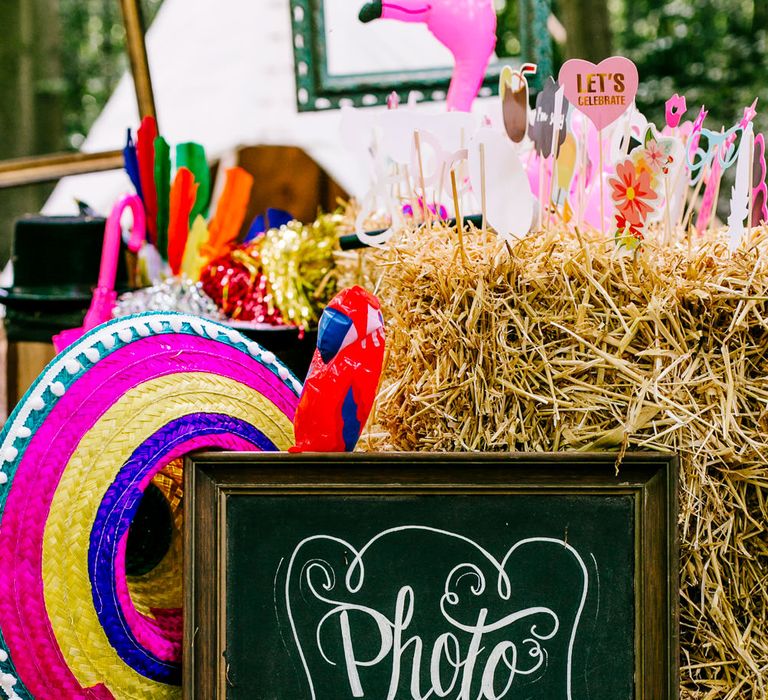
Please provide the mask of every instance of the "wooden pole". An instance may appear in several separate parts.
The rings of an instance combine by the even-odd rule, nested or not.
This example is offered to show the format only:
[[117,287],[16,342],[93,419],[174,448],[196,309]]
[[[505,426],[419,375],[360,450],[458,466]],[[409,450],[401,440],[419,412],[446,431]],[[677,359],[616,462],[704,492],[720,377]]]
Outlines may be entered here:
[[468,263],[464,247],[463,232],[464,225],[460,207],[455,170],[451,168],[451,178],[457,228],[459,243],[459,247],[462,260],[465,267]]
[[687,221],[692,219],[692,215],[695,208],[696,202],[704,182],[706,173],[704,173],[697,184],[688,203],[688,207],[683,217],[683,226],[687,228]]
[[553,195],[555,179],[556,179],[557,157],[557,144],[559,140],[559,127],[555,133],[555,139],[553,143],[552,166],[549,183],[547,203],[547,214],[546,229],[548,230],[550,226]]
[[403,170],[407,188],[408,196],[412,209],[412,214],[415,224],[417,223],[416,219],[418,215],[418,205],[412,184],[408,165],[403,165]]
[[665,237],[664,235],[666,245],[671,245],[673,241],[671,221],[670,199],[669,176],[668,174],[664,174],[665,202],[665,226],[664,224]]
[[540,232],[543,227],[543,208],[544,190],[545,168],[545,159],[542,153],[539,156],[539,172],[538,195],[539,206],[538,221],[538,228]]
[[414,134],[419,170],[420,183],[422,195],[423,216],[425,221],[428,225],[431,224],[431,214],[429,208],[427,197],[423,165],[420,131],[416,130]]
[[599,150],[599,169],[600,201],[601,234],[604,239],[605,236],[604,198],[604,185],[603,170],[604,166],[603,157],[603,148],[602,129],[598,130]]
[[480,151],[481,183],[481,199],[482,221],[482,231],[484,235],[487,230],[487,200],[486,177],[485,144],[481,143],[479,147]]

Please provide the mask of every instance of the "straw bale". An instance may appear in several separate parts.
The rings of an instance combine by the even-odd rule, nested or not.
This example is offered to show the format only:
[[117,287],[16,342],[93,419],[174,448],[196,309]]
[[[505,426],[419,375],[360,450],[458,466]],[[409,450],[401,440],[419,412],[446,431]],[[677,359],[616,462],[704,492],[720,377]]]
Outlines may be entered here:
[[455,230],[437,224],[429,230],[405,231],[393,247],[370,254],[358,270],[379,291],[388,321],[388,364],[375,413],[376,427],[367,444],[402,450],[507,450],[524,451],[589,450],[670,449],[680,454],[681,620],[681,672],[685,698],[768,698],[768,246],[768,229],[756,229],[742,249],[731,256],[723,232],[690,242],[682,233],[673,246],[648,245],[637,259],[618,255],[612,242],[594,231],[571,233],[560,227],[505,246],[491,234],[471,229],[464,237],[467,263],[463,265]]

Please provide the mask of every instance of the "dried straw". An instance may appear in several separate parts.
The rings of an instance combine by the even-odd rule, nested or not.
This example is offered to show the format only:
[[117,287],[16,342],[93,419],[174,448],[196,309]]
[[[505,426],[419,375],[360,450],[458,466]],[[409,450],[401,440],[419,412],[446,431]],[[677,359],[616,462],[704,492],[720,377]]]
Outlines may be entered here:
[[378,289],[388,317],[388,367],[375,415],[382,433],[368,443],[403,450],[515,450],[674,449],[681,457],[680,503],[682,680],[685,698],[768,698],[768,255],[768,229],[755,230],[742,251],[730,256],[723,233],[690,245],[682,234],[672,248],[649,245],[637,260],[617,255],[613,244],[595,232],[570,233],[560,229],[529,237],[506,248],[491,235],[472,229],[465,238],[466,266],[457,257],[456,232],[436,224],[429,230],[406,232],[391,250],[369,254],[365,274],[375,262]]

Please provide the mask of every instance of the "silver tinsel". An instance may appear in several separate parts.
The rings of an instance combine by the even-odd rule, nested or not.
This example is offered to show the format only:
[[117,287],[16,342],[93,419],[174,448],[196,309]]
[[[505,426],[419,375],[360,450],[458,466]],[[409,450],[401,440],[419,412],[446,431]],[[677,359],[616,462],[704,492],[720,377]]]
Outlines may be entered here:
[[149,311],[175,311],[199,316],[217,321],[224,321],[225,318],[212,299],[205,294],[200,283],[196,283],[185,277],[179,278],[174,277],[166,280],[154,286],[126,293],[119,297],[112,315],[117,318],[141,313]]

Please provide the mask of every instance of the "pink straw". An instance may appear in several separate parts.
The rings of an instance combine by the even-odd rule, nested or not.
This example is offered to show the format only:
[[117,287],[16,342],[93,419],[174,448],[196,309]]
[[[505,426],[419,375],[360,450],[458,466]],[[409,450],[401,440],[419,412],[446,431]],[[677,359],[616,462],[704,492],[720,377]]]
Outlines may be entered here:
[[144,208],[140,198],[135,193],[121,198],[113,208],[106,223],[104,237],[98,287],[114,290],[121,239],[121,219],[126,208],[131,208],[133,215],[133,225],[128,247],[133,253],[138,253],[144,243],[146,232],[146,218]]

